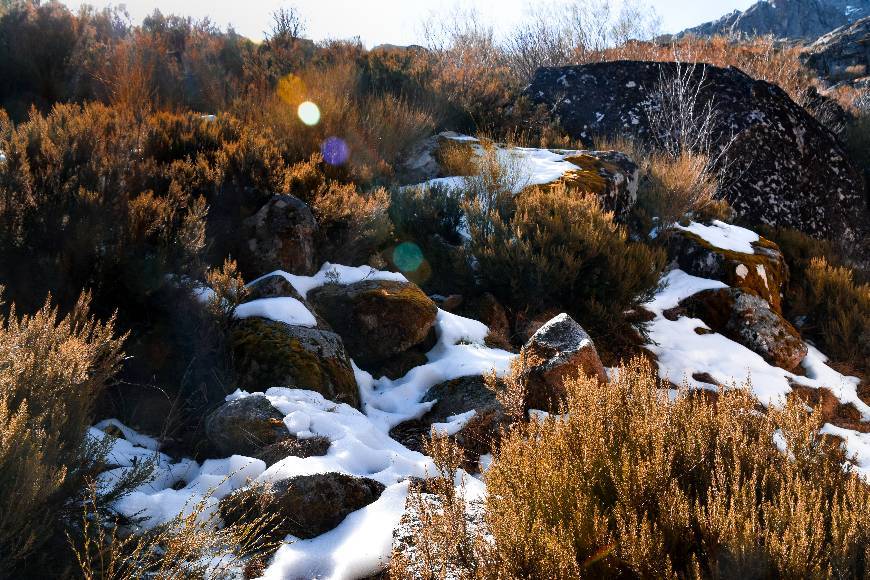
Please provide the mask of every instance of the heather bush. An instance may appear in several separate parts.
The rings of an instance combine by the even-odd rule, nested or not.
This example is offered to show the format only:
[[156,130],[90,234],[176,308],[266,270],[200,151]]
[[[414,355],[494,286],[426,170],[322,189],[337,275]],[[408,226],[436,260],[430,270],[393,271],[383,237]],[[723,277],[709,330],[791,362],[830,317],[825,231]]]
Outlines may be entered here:
[[664,263],[664,254],[659,250],[628,240],[626,228],[614,222],[612,213],[603,210],[597,196],[568,190],[563,184],[547,189],[531,188],[509,201],[502,199],[486,206],[479,197],[472,198],[466,209],[470,233],[469,250],[476,260],[483,285],[506,303],[516,308],[536,311],[549,307],[562,308],[574,315],[597,337],[609,340],[624,332],[625,312],[638,305],[656,289]]
[[90,297],[83,294],[68,315],[62,316],[49,300],[36,314],[20,316],[13,305],[8,316],[0,316],[0,575],[14,577],[27,573],[36,575],[47,565],[45,547],[62,539],[73,502],[80,497],[85,479],[93,475],[104,451],[85,442],[85,434],[91,422],[94,405],[121,364],[123,337],[116,337],[113,318],[105,323],[99,322],[89,314]]
[[777,243],[783,252],[790,271],[783,302],[788,317],[796,323],[801,332],[837,363],[844,363],[858,371],[867,372],[870,368],[870,336],[867,331],[870,326],[870,279],[866,270],[854,269],[843,258],[832,241],[814,239],[796,230],[786,229],[763,228],[762,233]]
[[[395,228],[395,235],[399,243],[392,253],[386,255],[403,274],[430,292],[441,293],[470,292],[475,286],[474,273],[471,268],[464,246],[465,241],[460,232],[464,222],[464,215],[461,191],[454,188],[435,185],[424,187],[399,188],[392,192],[389,213]],[[421,262],[413,261],[408,265],[401,263],[401,255],[397,261],[395,254],[403,247],[414,247],[419,250]],[[410,243],[414,246],[402,245]]]
[[[423,569],[423,577],[439,578],[445,569],[457,578],[571,578],[594,577],[659,578],[781,577],[798,578],[863,577],[867,574],[870,489],[844,462],[838,442],[820,434],[821,416],[796,403],[761,414],[747,386],[720,391],[717,397],[697,396],[685,391],[672,401],[647,363],[637,358],[619,368],[613,380],[603,390],[595,378],[580,377],[567,381],[566,415],[516,425],[504,435],[486,476],[487,490],[485,519],[478,527],[469,526],[462,499],[433,487],[442,508],[435,508],[415,541],[428,540],[427,548],[418,551],[415,569]],[[435,455],[443,471],[450,472],[449,454]],[[394,570],[399,578],[405,563],[399,553]],[[459,546],[462,558],[453,557]]]
[[806,288],[807,310],[811,326],[809,330],[812,336],[818,336],[828,355],[837,361],[847,362],[864,371],[870,370],[870,284],[860,284],[855,282],[852,269],[844,266],[832,266],[822,258],[814,258],[804,272]]

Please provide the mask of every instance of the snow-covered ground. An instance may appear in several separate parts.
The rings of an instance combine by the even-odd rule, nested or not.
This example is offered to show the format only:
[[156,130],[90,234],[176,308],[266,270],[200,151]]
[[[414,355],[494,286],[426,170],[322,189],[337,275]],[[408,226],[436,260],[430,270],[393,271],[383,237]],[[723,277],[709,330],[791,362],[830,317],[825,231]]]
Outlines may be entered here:
[[[103,485],[110,485],[137,462],[156,457],[156,478],[119,501],[114,507],[122,514],[144,518],[143,527],[149,528],[171,520],[180,512],[190,513],[198,503],[205,502],[204,518],[214,511],[220,499],[253,482],[274,481],[301,475],[335,472],[370,478],[387,486],[378,500],[347,517],[338,527],[313,539],[301,540],[292,537],[278,550],[264,578],[358,578],[375,573],[385,566],[391,549],[393,531],[404,512],[409,477],[425,477],[435,472],[431,459],[396,442],[387,434],[393,426],[426,413],[434,403],[419,403],[430,387],[446,380],[489,372],[507,373],[513,354],[484,346],[487,329],[482,323],[439,310],[436,320],[437,344],[427,355],[428,361],[399,379],[376,378],[354,366],[364,413],[344,404],[336,404],[311,391],[283,388],[269,388],[263,393],[234,392],[227,399],[264,395],[284,416],[288,431],[300,438],[326,436],[332,443],[326,455],[304,458],[288,457],[268,468],[262,460],[240,456],[196,462],[188,459],[176,462],[158,451],[158,441],[141,435],[113,420],[103,421],[90,430],[90,436],[100,440],[106,436],[102,429],[112,425],[122,430],[125,437],[114,442],[109,461],[118,467],[102,475]],[[348,284],[367,279],[406,280],[401,274],[378,271],[368,267],[351,268],[326,263],[316,275],[307,277],[275,272],[289,281],[303,298],[311,290],[328,282]],[[314,317],[300,301],[290,298],[256,300],[237,309],[237,317],[260,316],[294,324],[314,325]],[[479,480],[460,473],[469,499],[482,497],[483,485]],[[464,416],[455,418],[445,429],[460,429]]]
[[[315,392],[286,388],[269,388],[263,393],[234,392],[227,400],[262,395],[283,414],[288,431],[300,438],[326,436],[332,443],[326,456],[302,458],[288,457],[268,468],[262,460],[239,456],[207,460],[201,464],[187,459],[175,462],[158,451],[158,441],[136,433],[114,420],[103,421],[90,430],[90,436],[102,440],[109,425],[121,429],[125,437],[114,442],[109,461],[118,467],[100,476],[106,486],[138,462],[156,457],[156,479],[119,501],[115,507],[121,514],[144,517],[146,528],[171,520],[178,512],[191,510],[201,501],[214,511],[220,498],[253,482],[275,481],[294,476],[333,472],[371,478],[387,486],[378,500],[347,517],[338,527],[313,539],[301,540],[292,537],[278,550],[265,573],[265,578],[359,578],[375,573],[387,564],[394,530],[404,510],[409,477],[424,477],[435,472],[431,459],[398,443],[389,436],[390,428],[428,412],[432,404],[419,402],[431,386],[450,379],[494,371],[505,374],[514,354],[485,346],[486,325],[439,310],[436,321],[437,343],[427,356],[428,361],[398,379],[376,378],[353,365],[362,400],[362,412],[347,405],[330,402]],[[698,335],[694,329],[706,326],[701,320],[683,317],[671,322],[662,313],[696,292],[726,286],[722,282],[695,277],[677,269],[666,274],[663,287],[647,306],[656,316],[649,327],[650,348],[658,357],[661,377],[679,385],[684,381],[697,388],[713,388],[692,378],[693,373],[708,373],[721,384],[740,384],[750,377],[754,394],[766,405],[780,405],[790,390],[789,381],[814,388],[827,387],[844,403],[853,403],[867,421],[870,417],[870,408],[857,397],[857,378],[844,376],[825,365],[826,357],[811,345],[803,365],[807,376],[799,376],[766,363],[759,355],[717,333]],[[274,272],[289,281],[304,299],[311,290],[328,282],[346,284],[366,279],[406,280],[401,274],[378,271],[366,266],[354,268],[326,263],[313,277]],[[294,324],[315,325],[314,315],[300,301],[290,297],[257,300],[237,309],[238,317],[259,316]],[[685,228],[717,246],[747,253],[758,236],[754,232],[717,222],[710,226],[691,224]],[[842,437],[861,474],[870,478],[870,436],[826,424],[825,431]],[[479,480],[461,473],[469,499],[481,498],[486,490]],[[473,414],[465,413],[438,427],[446,432],[456,432]]]
[[[514,193],[518,193],[528,187],[556,182],[569,172],[578,170],[578,166],[566,160],[584,152],[577,150],[556,150],[495,145],[496,155],[499,165],[513,175]],[[417,186],[441,186],[450,189],[459,189],[465,186],[467,176],[451,176],[429,180]],[[476,155],[483,156],[484,148],[476,138],[462,135],[458,135],[447,138],[468,144]]]

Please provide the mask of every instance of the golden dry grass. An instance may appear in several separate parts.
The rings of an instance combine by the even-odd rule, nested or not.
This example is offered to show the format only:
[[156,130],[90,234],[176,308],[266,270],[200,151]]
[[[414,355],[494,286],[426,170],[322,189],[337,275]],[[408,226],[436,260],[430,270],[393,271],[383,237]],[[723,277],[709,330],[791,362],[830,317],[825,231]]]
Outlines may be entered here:
[[[870,486],[843,467],[843,454],[838,445],[819,433],[820,414],[809,415],[799,403],[762,413],[746,387],[722,391],[717,398],[683,395],[671,402],[646,361],[637,358],[619,368],[616,377],[604,388],[594,379],[581,377],[567,382],[566,416],[516,425],[504,435],[487,477],[486,525],[474,532],[460,522],[438,519],[464,517],[451,495],[440,491],[439,500],[445,505],[428,524],[441,530],[427,530],[419,539],[429,541],[428,558],[417,562],[428,578],[443,578],[444,556],[455,556],[455,546],[465,546],[466,553],[449,566],[454,578],[717,578],[762,577],[795,578],[866,577],[870,531]],[[435,459],[444,464],[444,452]]]

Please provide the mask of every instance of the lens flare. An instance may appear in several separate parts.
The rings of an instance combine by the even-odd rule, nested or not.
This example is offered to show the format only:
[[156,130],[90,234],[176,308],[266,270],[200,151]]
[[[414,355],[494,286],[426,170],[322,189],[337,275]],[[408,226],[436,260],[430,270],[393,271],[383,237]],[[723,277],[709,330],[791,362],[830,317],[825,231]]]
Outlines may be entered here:
[[310,101],[305,101],[299,105],[297,113],[301,121],[308,126],[313,126],[319,123],[321,115],[320,111],[317,105]]
[[404,242],[395,247],[393,254],[393,263],[403,272],[413,272],[419,269],[424,260],[422,251],[418,245],[412,242]]
[[335,166],[343,165],[348,160],[350,152],[349,147],[343,139],[334,136],[326,139],[321,146],[321,151],[324,161],[329,164]]

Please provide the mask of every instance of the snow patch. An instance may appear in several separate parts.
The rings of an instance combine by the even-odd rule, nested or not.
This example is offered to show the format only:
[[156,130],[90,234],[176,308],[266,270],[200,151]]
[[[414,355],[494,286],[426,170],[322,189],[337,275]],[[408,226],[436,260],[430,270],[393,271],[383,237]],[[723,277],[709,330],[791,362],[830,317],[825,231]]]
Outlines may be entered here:
[[759,241],[760,236],[753,231],[716,220],[710,225],[706,225],[692,221],[687,227],[676,223],[676,228],[697,235],[716,248],[749,254],[754,254],[753,242]]
[[318,324],[316,319],[303,303],[293,297],[276,297],[259,299],[239,305],[235,311],[235,317],[241,319],[253,317],[265,318],[271,320],[297,326],[314,327]]

